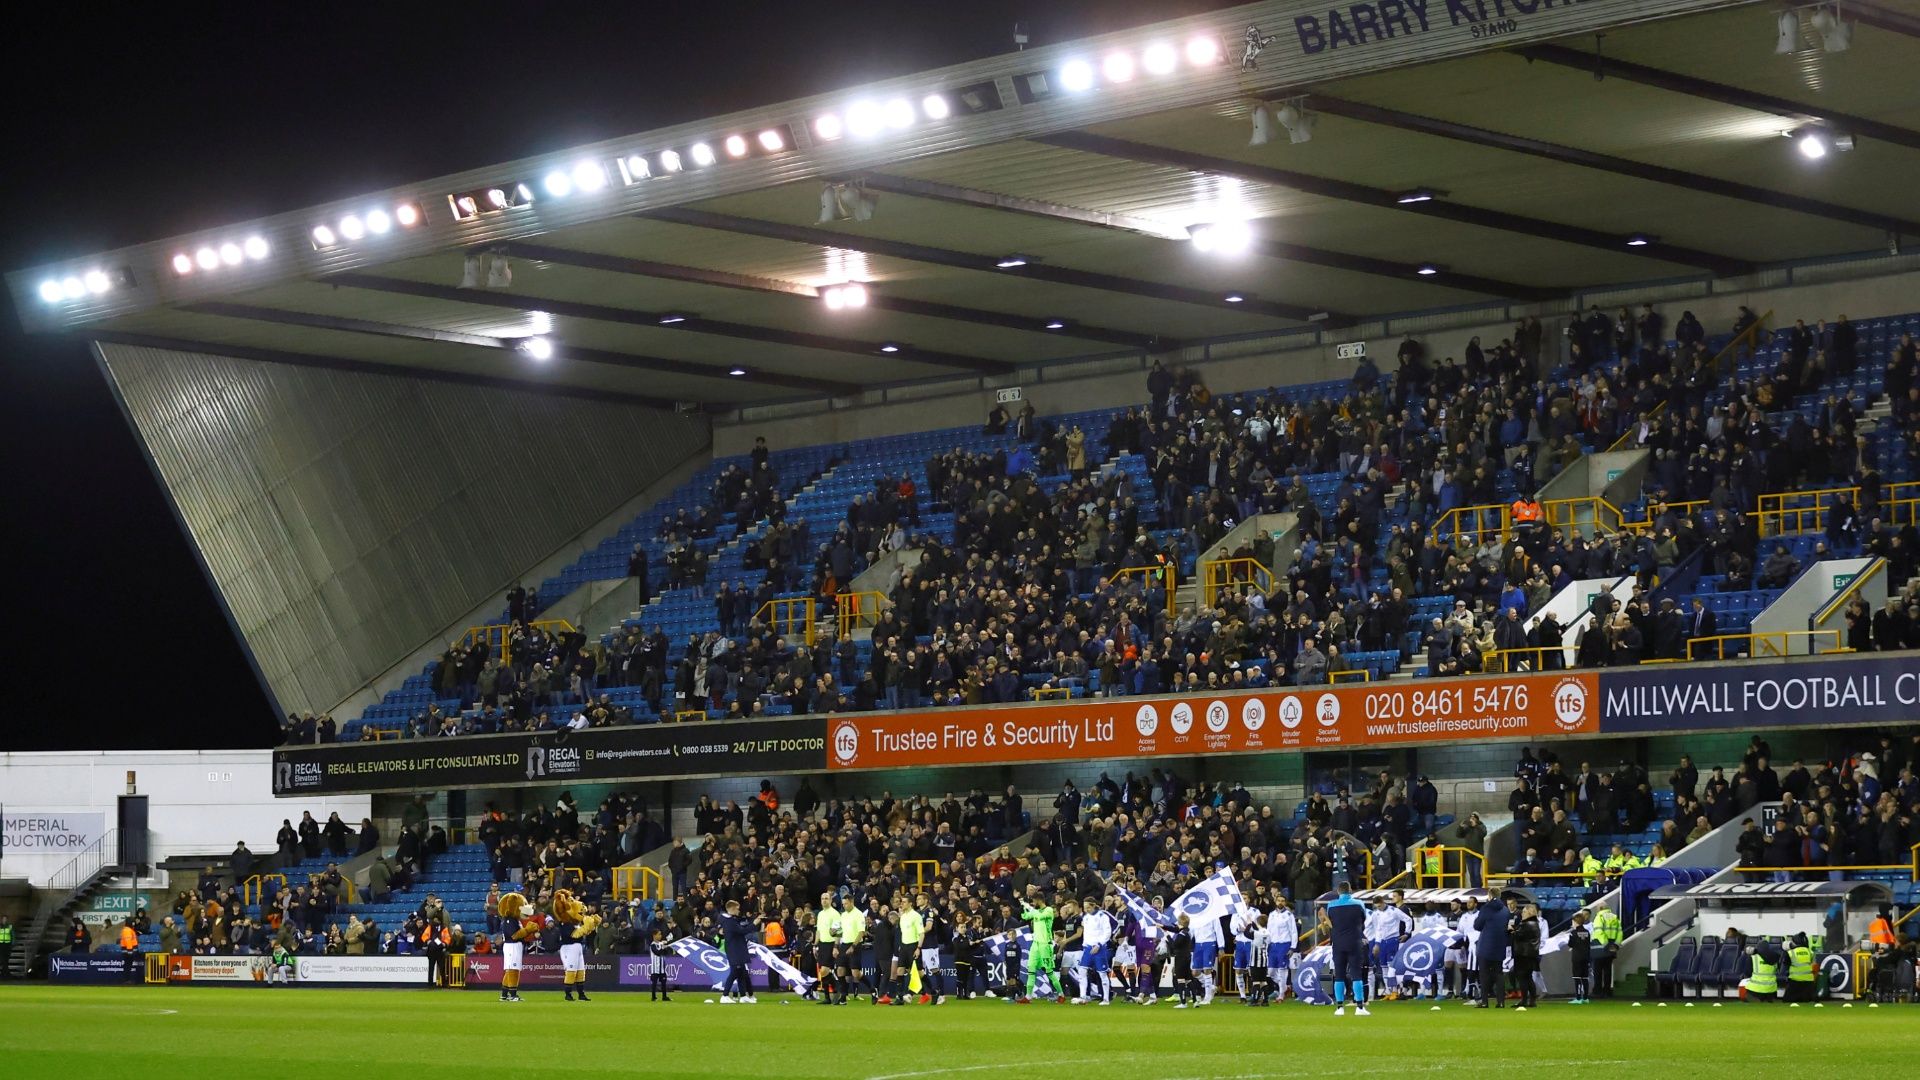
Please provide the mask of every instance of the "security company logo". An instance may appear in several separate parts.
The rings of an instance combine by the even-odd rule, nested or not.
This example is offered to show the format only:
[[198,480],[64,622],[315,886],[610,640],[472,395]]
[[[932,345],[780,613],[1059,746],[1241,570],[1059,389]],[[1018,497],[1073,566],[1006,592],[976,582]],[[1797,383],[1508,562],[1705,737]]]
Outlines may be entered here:
[[1160,720],[1157,710],[1152,704],[1142,704],[1136,714],[1136,728],[1141,738],[1150,738],[1156,733]]
[[1206,723],[1209,731],[1217,734],[1224,731],[1230,721],[1230,711],[1226,703],[1220,700],[1214,700],[1207,706]]
[[1587,716],[1589,705],[1589,696],[1586,686],[1577,678],[1567,677],[1556,684],[1552,697],[1557,727],[1565,731],[1576,731],[1581,728]]
[[1340,715],[1340,705],[1338,697],[1331,693],[1324,693],[1319,698],[1316,704],[1316,719],[1322,728],[1331,728],[1338,723]]
[[1303,717],[1303,707],[1299,696],[1289,696],[1282,699],[1279,708],[1279,716],[1282,726],[1289,730],[1297,729],[1301,724]]
[[853,764],[857,760],[859,749],[859,729],[852,721],[842,721],[834,727],[830,741],[835,761],[842,766]]
[[1183,736],[1187,734],[1191,728],[1194,720],[1193,711],[1190,705],[1183,701],[1174,705],[1170,715],[1170,722],[1175,734]]
[[1264,703],[1258,697],[1249,697],[1244,701],[1242,709],[1242,723],[1248,732],[1258,732],[1263,727],[1266,720],[1266,711]]

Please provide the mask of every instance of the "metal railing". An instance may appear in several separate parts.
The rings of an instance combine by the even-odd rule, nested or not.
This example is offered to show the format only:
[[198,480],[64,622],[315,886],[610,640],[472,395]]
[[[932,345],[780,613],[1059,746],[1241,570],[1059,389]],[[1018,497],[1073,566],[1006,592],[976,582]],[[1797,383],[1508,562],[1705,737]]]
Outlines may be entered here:
[[[1559,644],[1548,646],[1531,646],[1492,650],[1484,654],[1482,663],[1484,673],[1510,673],[1516,671],[1547,671],[1545,657],[1548,652],[1559,652],[1562,657],[1560,667],[1565,668],[1570,666],[1566,658],[1567,646]],[[1516,662],[1523,665],[1515,668]]]
[[1840,612],[1843,608],[1862,588],[1871,579],[1888,568],[1888,560],[1880,557],[1863,570],[1855,574],[1847,586],[1820,609],[1809,617],[1809,629],[1816,629]]
[[1503,541],[1512,534],[1511,506],[1507,504],[1485,504],[1453,508],[1437,520],[1432,531],[1435,536],[1465,537],[1477,545],[1491,538]]
[[1745,656],[1752,657],[1764,656],[1785,657],[1789,655],[1793,638],[1808,638],[1807,655],[1816,653],[1813,638],[1824,637],[1832,639],[1837,649],[1840,642],[1841,630],[1807,630],[1803,631],[1774,631],[1716,635],[1690,639],[1687,643],[1686,659],[1690,661],[1702,658],[1696,655],[1696,647],[1710,644],[1714,646],[1712,660],[1727,660],[1726,648],[1728,642],[1746,642],[1748,646]]
[[665,899],[665,880],[657,869],[642,865],[622,865],[612,868],[611,894],[617,899],[623,901],[635,899]]
[[[241,898],[243,905],[251,906],[259,904],[262,900],[265,880],[274,879],[279,880],[281,892],[288,888],[288,879],[284,873],[273,872],[251,875],[241,883]],[[350,898],[347,902],[352,902]]]
[[1265,593],[1271,591],[1275,580],[1272,571],[1257,560],[1248,557],[1211,560],[1200,565],[1202,606],[1211,608],[1220,592],[1226,589],[1246,585],[1253,585]]
[[79,889],[104,868],[114,865],[117,860],[117,830],[109,830],[91,845],[50,876],[47,883],[48,890],[56,893],[69,894]]
[[1333,684],[1338,684],[1344,681],[1349,682],[1371,682],[1373,673],[1367,668],[1355,668],[1344,670],[1328,672],[1328,681]]
[[883,593],[876,591],[859,591],[837,593],[835,615],[837,636],[844,641],[857,629],[869,629],[877,625],[883,612],[882,605],[888,600]]
[[[1836,496],[1844,496],[1856,510],[1861,506],[1862,490],[1857,486],[1841,486],[1802,491],[1763,494],[1758,497],[1754,517],[1761,536],[1777,536],[1823,531],[1822,517],[1830,510]],[[1920,481],[1903,481],[1883,487],[1877,515],[1891,527],[1920,523]]]
[[[502,665],[511,664],[512,631],[514,624],[500,623],[469,627],[460,642],[468,648],[480,643],[498,655]],[[561,633],[576,633],[577,629],[570,621],[563,619],[540,619],[523,624],[528,629],[540,629]]]
[[792,639],[797,637],[807,646],[814,644],[816,603],[812,596],[774,598],[763,604],[754,615],[755,620],[763,622],[773,630],[776,635]]
[[901,866],[914,868],[916,879],[916,888],[925,888],[931,867],[931,877],[938,879],[940,864],[936,859],[911,859],[901,861]]
[[1164,587],[1166,609],[1170,617],[1176,614],[1177,572],[1172,562],[1163,564],[1121,568],[1108,579],[1108,584],[1118,584],[1124,579],[1138,577],[1142,579],[1143,585],[1157,581]]

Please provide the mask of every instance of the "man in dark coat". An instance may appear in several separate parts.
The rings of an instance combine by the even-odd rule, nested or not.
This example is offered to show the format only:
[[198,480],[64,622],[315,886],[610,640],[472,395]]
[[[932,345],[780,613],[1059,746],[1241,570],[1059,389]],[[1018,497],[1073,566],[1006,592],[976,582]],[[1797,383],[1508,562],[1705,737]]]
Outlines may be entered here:
[[1475,946],[1482,993],[1482,997],[1476,1007],[1485,1009],[1490,1001],[1498,1008],[1504,1008],[1503,969],[1509,945],[1509,911],[1502,898],[1496,894],[1478,909],[1476,916],[1476,927],[1479,935]]

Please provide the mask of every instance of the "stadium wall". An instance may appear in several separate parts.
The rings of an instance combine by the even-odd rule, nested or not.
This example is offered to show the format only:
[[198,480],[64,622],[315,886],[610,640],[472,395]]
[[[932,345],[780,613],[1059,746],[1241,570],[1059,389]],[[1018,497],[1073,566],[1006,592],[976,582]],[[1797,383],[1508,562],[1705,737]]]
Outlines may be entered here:
[[[1571,313],[1596,303],[1606,312],[1650,301],[1667,316],[1669,330],[1683,311],[1691,310],[1713,334],[1729,329],[1743,304],[1762,314],[1775,311],[1774,327],[1846,313],[1855,318],[1912,311],[1920,291],[1920,257],[1910,255],[1767,271],[1747,278],[1643,284],[1585,293],[1576,301],[1550,305],[1522,305],[1420,314],[1363,324],[1349,331],[1281,334],[1162,354],[1163,363],[1192,366],[1217,393],[1347,378],[1355,362],[1337,359],[1337,345],[1362,340],[1384,373],[1394,370],[1397,344],[1409,332],[1426,344],[1431,358],[1460,357],[1474,335],[1490,346],[1507,337],[1518,318],[1531,314],[1542,319],[1550,358],[1564,353],[1561,331]],[[1144,404],[1147,355],[1056,362],[1001,377],[952,380],[872,390],[856,398],[754,407],[715,422],[714,455],[744,454],[761,434],[775,447],[842,443],[984,421],[997,387],[1019,386],[1040,415]]]
[[520,574],[709,444],[706,420],[627,404],[525,393],[411,377],[338,371],[102,342],[96,352],[268,692],[282,711],[325,710],[342,701],[480,601],[501,594]]
[[[298,820],[301,810],[310,810],[321,823],[336,811],[354,827],[371,812],[372,798],[364,794],[340,794],[311,798],[297,808],[272,797],[272,756],[268,750],[225,750],[221,751],[141,751],[0,753],[0,809],[9,820],[24,816],[59,821],[76,831],[96,820],[103,831],[115,829],[118,797],[127,793],[128,773],[134,774],[137,793],[148,797],[150,862],[156,865],[173,857],[229,854],[241,839],[261,858],[275,852],[274,837],[283,818]],[[41,885],[85,850],[20,851],[8,846],[0,860],[0,874]]]

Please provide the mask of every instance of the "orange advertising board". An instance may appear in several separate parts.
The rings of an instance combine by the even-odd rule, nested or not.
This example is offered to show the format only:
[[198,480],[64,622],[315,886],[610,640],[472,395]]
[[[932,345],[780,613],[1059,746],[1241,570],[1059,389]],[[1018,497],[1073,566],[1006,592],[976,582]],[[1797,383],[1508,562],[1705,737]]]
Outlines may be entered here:
[[1598,675],[1586,671],[1478,678],[1401,680],[1352,686],[1232,694],[1077,699],[1058,704],[944,709],[903,713],[840,715],[828,719],[827,757],[830,769],[871,769],[1070,760],[1299,751],[1497,738],[1525,739],[1599,733]]

